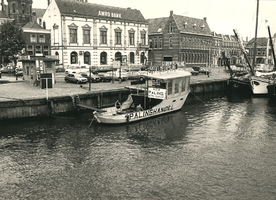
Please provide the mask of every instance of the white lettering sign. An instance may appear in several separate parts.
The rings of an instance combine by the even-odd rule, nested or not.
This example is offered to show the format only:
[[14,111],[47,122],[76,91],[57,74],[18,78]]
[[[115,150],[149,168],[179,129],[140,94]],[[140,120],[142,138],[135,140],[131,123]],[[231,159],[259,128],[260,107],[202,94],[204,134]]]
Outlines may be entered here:
[[98,14],[100,16],[108,17],[117,18],[122,18],[121,14],[117,13],[112,13],[105,11],[99,11]]
[[148,96],[149,98],[164,99],[166,98],[166,89],[156,88],[149,88],[148,91]]

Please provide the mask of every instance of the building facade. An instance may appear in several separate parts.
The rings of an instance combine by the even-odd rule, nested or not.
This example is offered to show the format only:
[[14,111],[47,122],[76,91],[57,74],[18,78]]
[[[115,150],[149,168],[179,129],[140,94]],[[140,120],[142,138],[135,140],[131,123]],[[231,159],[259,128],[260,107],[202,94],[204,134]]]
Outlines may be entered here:
[[212,33],[207,23],[206,18],[202,19],[198,19],[184,16],[176,15],[171,11],[169,17],[152,19],[148,19],[149,25],[149,61],[153,65],[162,65],[163,62],[176,62],[184,64],[187,66],[190,65],[201,65],[208,66],[212,64],[211,50],[213,43],[213,38]]
[[60,61],[59,64],[64,67],[73,64],[86,64],[99,67],[105,67],[112,66],[114,60],[118,60],[122,63],[127,63],[130,65],[144,65],[146,58],[148,24],[139,10],[128,8],[122,8],[88,3],[85,1],[61,0],[52,0],[48,6],[43,17],[47,29],[51,29],[51,47],[52,55],[57,55]]
[[[258,65],[258,64],[273,65],[274,63],[274,62],[271,45],[270,44],[270,39],[266,37],[259,37],[261,38],[256,38],[256,51],[255,64]],[[248,58],[251,64],[253,64],[254,51],[255,45],[255,38],[253,38],[247,43],[246,48],[248,51]],[[275,53],[276,38],[276,33],[272,38],[272,39],[274,50]]]

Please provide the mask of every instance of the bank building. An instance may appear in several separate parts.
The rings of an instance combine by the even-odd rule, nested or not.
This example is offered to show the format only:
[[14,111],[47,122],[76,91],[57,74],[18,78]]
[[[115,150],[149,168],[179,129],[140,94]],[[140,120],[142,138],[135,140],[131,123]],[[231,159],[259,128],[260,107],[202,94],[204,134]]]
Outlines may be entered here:
[[111,6],[89,3],[85,0],[51,0],[44,14],[43,19],[45,25],[47,29],[51,29],[51,53],[59,58],[59,65],[64,67],[75,64],[78,65],[86,64],[102,68],[113,66],[113,61],[119,61],[129,67],[136,66],[143,66],[147,60],[146,50],[148,49],[147,39],[148,31],[148,23],[145,19],[140,11],[136,9],[115,7]]

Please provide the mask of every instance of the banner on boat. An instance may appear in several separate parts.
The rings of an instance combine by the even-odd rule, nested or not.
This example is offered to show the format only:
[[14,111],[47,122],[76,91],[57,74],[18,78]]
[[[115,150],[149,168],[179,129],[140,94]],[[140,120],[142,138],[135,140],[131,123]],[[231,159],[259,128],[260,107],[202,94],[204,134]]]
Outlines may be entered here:
[[156,88],[148,88],[148,97],[151,98],[161,99],[165,99],[166,95],[166,89]]

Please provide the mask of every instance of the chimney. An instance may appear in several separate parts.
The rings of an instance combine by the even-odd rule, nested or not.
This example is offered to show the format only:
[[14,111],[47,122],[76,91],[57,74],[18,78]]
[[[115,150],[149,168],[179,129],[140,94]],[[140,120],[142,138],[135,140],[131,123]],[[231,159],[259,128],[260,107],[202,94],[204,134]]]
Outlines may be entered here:
[[207,18],[206,17],[203,18],[205,22],[206,20],[207,22]]
[[50,4],[51,0],[48,0],[48,6]]
[[43,22],[43,29],[46,29],[46,22]]
[[170,11],[170,16],[174,15],[173,14],[173,11]]
[[36,12],[34,10],[32,13],[32,22],[36,22],[37,20]]

